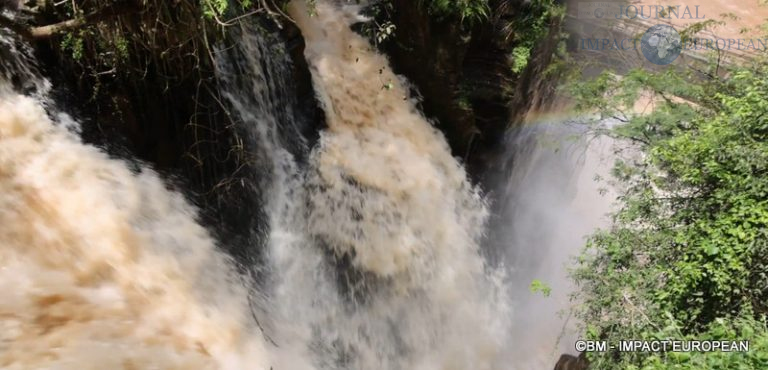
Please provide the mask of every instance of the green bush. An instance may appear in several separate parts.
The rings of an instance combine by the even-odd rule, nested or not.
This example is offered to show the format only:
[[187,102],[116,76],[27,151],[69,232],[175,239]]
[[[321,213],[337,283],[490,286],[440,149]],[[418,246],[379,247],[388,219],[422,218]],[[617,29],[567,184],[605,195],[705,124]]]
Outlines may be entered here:
[[682,336],[677,325],[670,325],[662,332],[657,334],[656,338],[671,338],[687,340],[715,340],[720,341],[749,340],[749,350],[745,352],[726,352],[720,351],[708,353],[698,352],[674,352],[654,354],[645,359],[642,366],[636,368],[643,370],[655,370],[659,369],[680,370],[723,369],[768,369],[768,329],[765,322],[749,318],[738,318],[730,321],[721,319],[716,320],[711,324],[706,332],[696,335]]
[[[579,299],[584,303],[579,314],[588,327],[590,337],[611,340],[649,338],[668,333],[666,323],[673,322],[677,338],[707,338],[719,333],[748,335],[743,338],[722,336],[727,339],[752,339],[763,352],[743,354],[721,353],[684,355],[676,354],[611,353],[593,358],[597,369],[765,369],[765,323],[759,319],[768,313],[768,68],[764,62],[755,67],[734,69],[728,78],[695,78],[672,67],[662,74],[636,70],[620,78],[607,73],[587,83],[576,84],[573,93],[582,108],[598,109],[603,117],[613,117],[625,122],[610,133],[628,142],[635,143],[641,155],[617,162],[613,173],[621,186],[621,209],[613,215],[613,227],[592,235],[573,275],[581,288]],[[650,92],[659,102],[653,113],[637,116],[624,113],[637,100],[639,92]]]
[[672,352],[649,353],[642,356],[616,356],[616,352],[600,355],[590,354],[591,369],[653,370],[691,370],[728,369],[741,370],[764,369],[768,368],[768,329],[766,322],[747,317],[743,317],[730,320],[718,319],[708,326],[707,330],[695,335],[684,335],[681,330],[680,324],[667,319],[667,325],[653,332],[645,333],[644,339],[651,340],[683,340],[740,341],[745,340],[749,341],[749,348],[747,352],[732,351],[698,352]]

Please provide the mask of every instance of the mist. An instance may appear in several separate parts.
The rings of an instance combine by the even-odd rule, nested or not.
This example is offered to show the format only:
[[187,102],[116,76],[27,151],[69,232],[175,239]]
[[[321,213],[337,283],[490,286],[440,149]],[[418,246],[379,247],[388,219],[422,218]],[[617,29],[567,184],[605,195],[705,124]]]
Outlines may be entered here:
[[[587,125],[576,120],[555,117],[531,122],[510,133],[506,140],[506,152],[501,162],[506,168],[499,177],[493,180],[495,185],[492,196],[496,203],[491,228],[491,254],[506,265],[509,276],[510,295],[513,299],[513,324],[508,357],[517,369],[548,369],[562,353],[577,354],[573,346],[578,323],[571,313],[574,303],[569,298],[575,287],[569,276],[569,269],[574,266],[575,257],[583,248],[588,236],[602,227],[608,226],[608,214],[615,195],[606,182],[614,158],[612,138],[590,135]],[[552,292],[533,291],[531,283],[538,280]]]

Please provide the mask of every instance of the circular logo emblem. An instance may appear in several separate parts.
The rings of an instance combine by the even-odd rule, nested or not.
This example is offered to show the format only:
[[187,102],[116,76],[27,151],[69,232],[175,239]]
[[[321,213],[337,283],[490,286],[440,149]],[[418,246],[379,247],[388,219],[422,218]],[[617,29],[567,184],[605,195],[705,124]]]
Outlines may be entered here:
[[681,38],[678,32],[671,26],[663,24],[659,24],[651,27],[644,33],[641,39],[641,49],[644,56],[651,62],[658,65],[667,65],[674,61],[680,54],[682,50]]
[[594,16],[597,18],[602,18],[604,15],[604,13],[602,9],[601,8],[597,8],[594,12]]

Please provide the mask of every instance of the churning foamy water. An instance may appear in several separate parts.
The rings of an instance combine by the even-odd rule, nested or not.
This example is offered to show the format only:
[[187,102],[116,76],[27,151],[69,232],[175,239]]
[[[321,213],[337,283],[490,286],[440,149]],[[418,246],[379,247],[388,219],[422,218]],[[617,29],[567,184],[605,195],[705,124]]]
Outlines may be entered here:
[[392,72],[385,57],[377,53],[367,41],[349,29],[358,18],[355,8],[343,8],[321,1],[311,11],[303,2],[292,2],[290,9],[306,40],[305,56],[309,62],[317,95],[326,113],[328,128],[321,133],[320,142],[312,152],[302,190],[291,198],[304,217],[280,228],[283,232],[272,240],[271,255],[277,281],[271,307],[276,342],[309,350],[316,366],[325,369],[493,369],[504,344],[510,318],[499,274],[489,271],[479,253],[479,241],[483,233],[487,210],[481,197],[467,181],[465,171],[451,154],[445,139],[417,110],[402,80]]
[[207,368],[232,369],[268,368],[268,359],[260,332],[252,325],[243,284],[231,268],[228,259],[216,250],[215,243],[206,231],[195,222],[194,212],[179,195],[166,190],[158,176],[147,169],[135,174],[122,162],[110,159],[103,152],[83,144],[64,127],[54,125],[36,100],[7,93],[0,98],[0,287],[4,295],[0,303],[0,367],[8,369],[147,369],[151,368],[174,369]]
[[[505,283],[504,263],[488,265],[479,251],[487,229],[488,207],[441,135],[417,109],[404,80],[393,73],[386,58],[349,27],[360,20],[357,8],[330,1],[292,1],[289,11],[306,38],[305,54],[327,123],[315,148],[308,148],[291,107],[298,104],[287,89],[289,60],[282,45],[273,45],[252,26],[237,29],[237,45],[222,47],[216,58],[222,94],[256,163],[250,186],[258,188],[253,217],[266,213],[268,231],[253,238],[253,247],[261,257],[236,271],[258,271],[258,284],[234,270],[232,259],[221,252],[182,196],[169,190],[151,169],[131,167],[80,141],[72,127],[50,121],[39,92],[34,99],[9,92],[0,93],[0,288],[6,294],[0,302],[0,367],[12,369],[194,369],[353,370],[386,369],[446,370],[521,369],[533,362],[519,361],[522,326],[519,320],[548,318],[524,314],[535,305],[523,306],[523,315],[513,315],[511,294],[523,294]],[[517,211],[536,209],[532,202],[522,204],[522,194],[514,202]],[[516,238],[511,247],[526,250]],[[521,188],[542,182],[515,183]],[[534,273],[550,269],[542,264]],[[563,203],[546,204],[553,210]],[[512,266],[523,260],[510,258]]]
[[[509,317],[498,274],[488,271],[478,251],[487,212],[482,198],[472,186],[440,133],[417,111],[401,80],[390,71],[387,60],[348,27],[357,19],[353,9],[318,2],[315,17],[302,3],[293,3],[292,12],[307,40],[306,54],[329,125],[301,171],[275,135],[276,118],[262,114],[279,108],[271,84],[252,89],[249,100],[234,95],[250,93],[245,89],[224,94],[254,134],[254,144],[272,153],[271,181],[266,211],[271,215],[264,270],[268,279],[261,292],[253,294],[254,285],[234,272],[231,261],[219,251],[209,234],[195,220],[195,212],[180,195],[169,191],[150,169],[136,170],[83,143],[71,131],[50,121],[38,100],[5,92],[0,102],[0,242],[0,284],[9,294],[0,304],[0,365],[5,368],[58,368],[387,369],[498,369],[496,361],[504,343]],[[259,60],[247,58],[236,63],[219,63],[224,75],[234,68],[258,70]],[[258,37],[247,34],[240,39],[244,52],[263,50]],[[268,83],[272,70],[253,74]],[[249,308],[248,296],[256,296],[256,313]],[[258,326],[252,315],[261,315]]]

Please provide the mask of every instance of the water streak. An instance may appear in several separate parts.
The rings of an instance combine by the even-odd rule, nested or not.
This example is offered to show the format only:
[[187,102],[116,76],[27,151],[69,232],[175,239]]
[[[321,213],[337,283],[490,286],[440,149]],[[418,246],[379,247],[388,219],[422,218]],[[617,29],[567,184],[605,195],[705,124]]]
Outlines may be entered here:
[[36,100],[4,92],[0,102],[0,287],[6,294],[0,305],[0,367],[8,369],[52,368],[65,369],[149,368],[178,369],[267,369],[268,358],[260,333],[252,323],[242,280],[232,271],[229,259],[217,250],[211,237],[195,220],[195,212],[180,195],[168,191],[156,174],[146,169],[134,174],[125,163],[111,159],[98,149],[82,144],[76,136],[60,125],[54,125]]
[[[262,35],[254,24],[243,23],[231,31],[236,44],[218,48],[216,70],[223,98],[237,127],[249,174],[242,177],[256,197],[251,205],[253,234],[240,273],[196,219],[195,212],[180,195],[168,190],[155,172],[145,168],[134,169],[81,142],[74,132],[50,120],[41,97],[24,97],[4,89],[0,98],[0,284],[7,297],[0,301],[0,367],[12,369],[45,368],[99,369],[112,368],[315,370],[374,369],[458,370],[523,368],[529,363],[517,360],[525,326],[512,321],[531,318],[531,304],[512,316],[510,294],[522,295],[517,286],[508,287],[502,263],[490,267],[480,252],[487,228],[488,206],[457,159],[453,158],[445,138],[418,110],[405,80],[392,71],[386,58],[349,27],[360,20],[359,8],[332,1],[294,1],[289,9],[306,39],[306,54],[318,99],[326,113],[327,125],[314,149],[303,139],[296,98],[291,96],[288,53],[274,35]],[[553,187],[526,201],[520,188],[543,185],[544,179],[523,180],[532,168],[520,166],[510,182],[515,219],[544,207],[551,211],[566,201],[545,202],[559,188]],[[516,221],[501,254],[511,248],[538,253],[522,244],[553,246],[553,240],[524,240],[525,222]],[[17,59],[0,79],[16,74],[34,74],[27,59]],[[520,159],[545,168],[554,162],[514,152]],[[520,254],[501,259],[517,267],[525,263]],[[555,267],[539,265],[531,274]],[[528,275],[513,271],[515,278],[526,279]],[[550,214],[542,216],[542,224],[553,220]]]
[[489,270],[478,252],[487,212],[483,199],[466,179],[466,172],[451,154],[445,139],[420,113],[408,95],[405,82],[392,72],[385,57],[377,53],[365,39],[351,31],[350,25],[359,19],[357,8],[318,1],[311,11],[304,2],[294,1],[289,12],[300,27],[307,43],[305,51],[317,94],[326,113],[328,128],[321,133],[320,142],[310,156],[310,165],[303,188],[305,209],[304,225],[293,227],[292,243],[272,245],[278,283],[274,318],[278,323],[278,339],[309,350],[316,366],[325,369],[481,369],[500,368],[496,362],[506,338],[509,316],[499,274]]

